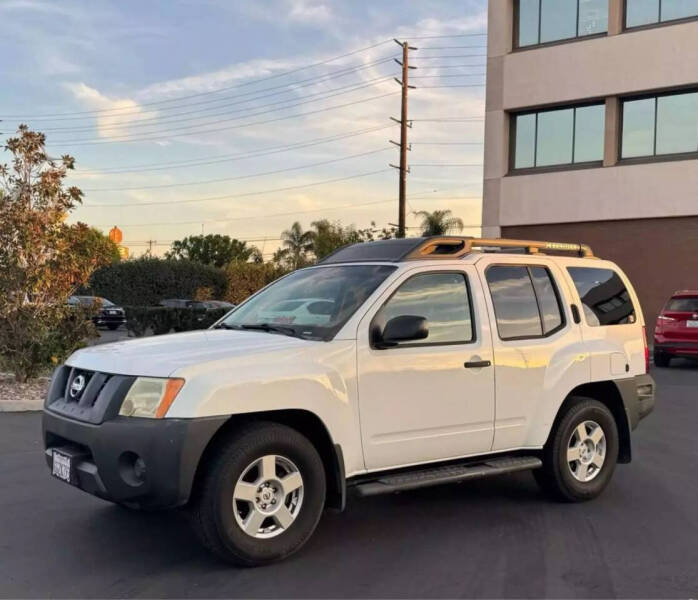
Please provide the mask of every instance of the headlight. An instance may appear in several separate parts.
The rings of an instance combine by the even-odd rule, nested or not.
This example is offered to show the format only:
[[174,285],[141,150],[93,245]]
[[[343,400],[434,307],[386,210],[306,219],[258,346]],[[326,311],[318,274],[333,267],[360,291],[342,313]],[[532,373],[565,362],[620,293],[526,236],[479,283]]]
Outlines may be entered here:
[[119,415],[152,418],[163,418],[180,390],[184,384],[184,379],[173,379],[138,377],[129,390],[120,408]]

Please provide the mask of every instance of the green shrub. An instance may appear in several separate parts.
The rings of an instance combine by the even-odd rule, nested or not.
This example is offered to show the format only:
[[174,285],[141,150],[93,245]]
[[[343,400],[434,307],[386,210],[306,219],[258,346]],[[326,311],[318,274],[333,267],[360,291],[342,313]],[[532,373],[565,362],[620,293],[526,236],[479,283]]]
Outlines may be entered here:
[[227,289],[225,300],[235,304],[241,303],[251,295],[289,271],[272,263],[262,263],[230,262],[223,270],[227,283]]
[[169,333],[173,331],[177,332],[208,328],[215,322],[228,312],[228,309],[215,309],[211,310],[187,308],[157,307],[126,306],[127,329],[132,337],[140,337],[151,331],[153,335],[159,335]]
[[226,278],[223,272],[217,268],[186,260],[170,260],[151,257],[143,257],[138,259],[111,264],[96,270],[91,276],[89,286],[92,294],[104,297],[118,304],[143,307],[156,305],[162,300],[168,298],[180,298],[187,299],[194,298],[202,288],[209,288],[211,295],[215,300],[224,297],[226,290]]

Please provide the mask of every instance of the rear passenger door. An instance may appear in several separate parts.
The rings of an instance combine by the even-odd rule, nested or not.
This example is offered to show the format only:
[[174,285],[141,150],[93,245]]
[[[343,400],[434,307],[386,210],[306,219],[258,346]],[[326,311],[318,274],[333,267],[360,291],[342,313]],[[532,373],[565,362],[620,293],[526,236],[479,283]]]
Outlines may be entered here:
[[492,323],[493,347],[495,366],[495,398],[496,413],[493,451],[541,446],[545,441],[557,408],[572,387],[589,380],[589,365],[582,348],[580,327],[573,321],[569,302],[570,292],[567,281],[555,263],[541,259],[491,256],[481,259],[477,264],[486,294]]

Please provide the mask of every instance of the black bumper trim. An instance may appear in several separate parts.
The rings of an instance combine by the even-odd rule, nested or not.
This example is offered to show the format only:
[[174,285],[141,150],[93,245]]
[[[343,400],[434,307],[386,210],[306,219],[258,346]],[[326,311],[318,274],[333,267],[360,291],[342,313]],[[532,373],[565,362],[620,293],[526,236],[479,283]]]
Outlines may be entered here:
[[642,374],[628,379],[618,380],[615,382],[621,395],[631,431],[636,428],[640,420],[644,418],[653,411],[655,403],[655,397],[656,385],[652,377],[648,374]]
[[[221,426],[228,420],[227,416],[191,419],[151,419],[127,417],[117,417],[97,425],[73,420],[45,410],[42,422],[47,465],[51,468],[53,449],[75,456],[75,485],[84,491],[99,497],[116,502],[134,504],[144,508],[163,508],[179,506],[188,501],[197,467],[206,446]],[[141,458],[145,464],[145,472],[142,478],[134,478],[131,466],[135,457]]]

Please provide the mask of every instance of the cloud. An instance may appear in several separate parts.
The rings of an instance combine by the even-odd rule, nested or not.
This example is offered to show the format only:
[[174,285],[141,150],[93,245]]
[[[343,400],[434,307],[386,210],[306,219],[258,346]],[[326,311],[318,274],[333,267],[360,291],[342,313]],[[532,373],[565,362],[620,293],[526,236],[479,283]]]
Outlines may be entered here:
[[132,120],[149,119],[157,116],[157,111],[146,110],[135,101],[127,98],[119,99],[112,99],[82,82],[65,84],[67,88],[81,104],[91,110],[104,111],[95,115],[97,132],[100,138],[114,139],[129,135],[132,131],[129,125]]
[[332,12],[327,5],[306,0],[288,0],[289,9],[288,18],[292,21],[309,24],[320,24],[328,22],[333,17]]

